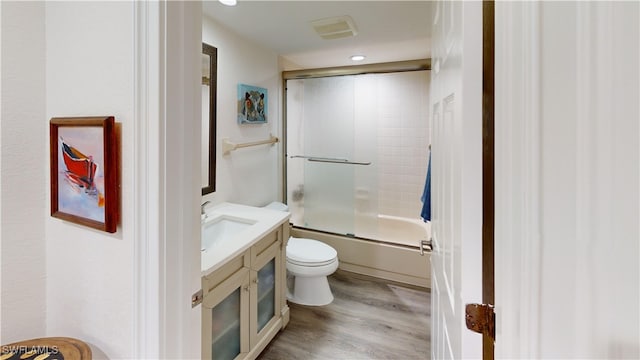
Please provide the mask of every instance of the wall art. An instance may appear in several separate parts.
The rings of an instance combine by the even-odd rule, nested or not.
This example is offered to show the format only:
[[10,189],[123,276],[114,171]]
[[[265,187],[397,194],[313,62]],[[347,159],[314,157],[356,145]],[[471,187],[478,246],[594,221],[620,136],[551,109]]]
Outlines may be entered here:
[[51,118],[50,126],[51,216],[111,233],[116,232],[119,212],[118,175],[118,157],[117,140],[114,117],[102,117]]
[[238,84],[238,92],[237,103],[238,113],[237,118],[238,124],[262,124],[267,123],[268,105],[268,98],[267,89],[255,86],[242,84]]

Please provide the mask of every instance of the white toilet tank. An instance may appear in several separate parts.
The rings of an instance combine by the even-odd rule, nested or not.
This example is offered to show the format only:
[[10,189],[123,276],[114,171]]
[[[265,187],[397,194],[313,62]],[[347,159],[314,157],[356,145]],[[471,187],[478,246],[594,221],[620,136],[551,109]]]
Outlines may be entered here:
[[263,207],[266,208],[281,211],[285,212],[289,211],[289,207],[286,204],[279,202],[274,201]]

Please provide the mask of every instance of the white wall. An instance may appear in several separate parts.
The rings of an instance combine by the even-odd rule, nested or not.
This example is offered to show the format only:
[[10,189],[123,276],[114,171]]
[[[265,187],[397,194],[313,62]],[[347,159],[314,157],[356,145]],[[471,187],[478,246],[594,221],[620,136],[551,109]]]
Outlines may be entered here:
[[[264,205],[275,200],[280,200],[279,169],[280,143],[273,146],[264,145],[236,150],[227,155],[222,155],[221,138],[228,138],[234,142],[248,142],[268,139],[271,132],[276,136],[280,134],[281,119],[280,74],[278,70],[278,57],[276,53],[257,44],[246,40],[231,32],[208,17],[203,18],[203,41],[217,48],[218,52],[217,121],[217,147],[216,192],[203,198],[217,203],[227,201],[257,206]],[[262,87],[268,89],[268,123],[260,125],[237,125],[236,113],[237,87],[239,83]]]
[[540,309],[540,356],[548,358],[568,357],[589,358],[640,358],[640,266],[638,261],[640,232],[640,148],[639,144],[640,94],[640,4],[636,2],[543,3],[541,7],[541,84],[541,138],[542,240]]
[[[94,357],[131,358],[133,345],[133,235],[132,231],[133,187],[132,167],[133,127],[134,8],[132,2],[46,2],[46,9],[46,79],[46,114],[36,126],[43,131],[48,128],[48,120],[52,117],[113,115],[122,128],[121,143],[121,222],[115,234],[108,234],[50,217],[46,217],[47,285],[47,336],[74,336],[91,344],[94,351]],[[45,156],[47,143],[43,142],[37,156]],[[46,183],[40,183],[40,187],[46,187]]]
[[0,343],[4,344],[24,339],[44,336],[46,331],[45,218],[48,210],[45,198],[45,179],[48,167],[48,154],[47,145],[48,129],[45,122],[45,7],[43,2],[4,2],[0,2],[1,14],[2,54],[1,58],[2,88],[0,123],[0,173],[2,177],[0,181],[0,266]]
[[640,359],[640,243],[640,101],[640,4],[636,2],[497,2],[496,7],[496,70],[496,96],[496,358],[575,359]]
[[[191,309],[190,296],[200,285],[197,203],[201,200],[198,177],[173,175],[195,173],[199,145],[198,138],[200,98],[196,96],[201,28],[201,4],[194,2],[143,3],[125,2],[2,2],[1,6],[2,32],[1,173],[1,251],[1,343],[43,336],[71,336],[89,342],[95,358],[127,359],[144,357],[199,358],[199,308]],[[109,234],[49,217],[49,161],[48,131],[50,117],[85,116],[89,115],[113,115],[120,126],[121,220],[116,234]],[[134,161],[145,165],[134,169]]]

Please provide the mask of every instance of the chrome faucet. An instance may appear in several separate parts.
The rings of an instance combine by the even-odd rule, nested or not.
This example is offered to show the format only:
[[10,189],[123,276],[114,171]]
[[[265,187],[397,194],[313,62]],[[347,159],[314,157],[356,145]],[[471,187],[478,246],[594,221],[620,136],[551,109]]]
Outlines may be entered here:
[[205,201],[201,206],[201,215],[203,215],[207,212],[205,210],[207,205],[211,202],[209,201]]

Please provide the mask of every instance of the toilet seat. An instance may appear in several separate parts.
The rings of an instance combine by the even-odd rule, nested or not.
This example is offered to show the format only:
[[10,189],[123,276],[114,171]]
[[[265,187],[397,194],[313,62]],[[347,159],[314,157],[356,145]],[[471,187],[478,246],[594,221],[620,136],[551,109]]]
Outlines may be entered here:
[[287,263],[294,264],[299,266],[318,267],[328,265],[336,261],[337,259],[337,252],[334,248],[319,241],[305,238],[292,238],[289,239],[286,251]]
[[292,260],[288,258],[287,259],[287,263],[296,265],[300,266],[313,267],[318,267],[328,265],[336,261],[336,258],[322,262],[314,262],[312,263],[308,262],[304,262]]
[[332,274],[338,269],[339,263],[337,259],[332,262],[326,265],[319,266],[297,265],[287,261],[286,267],[288,274],[294,275],[296,277],[303,278],[316,277],[314,278],[321,277],[327,278],[325,277]]

